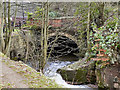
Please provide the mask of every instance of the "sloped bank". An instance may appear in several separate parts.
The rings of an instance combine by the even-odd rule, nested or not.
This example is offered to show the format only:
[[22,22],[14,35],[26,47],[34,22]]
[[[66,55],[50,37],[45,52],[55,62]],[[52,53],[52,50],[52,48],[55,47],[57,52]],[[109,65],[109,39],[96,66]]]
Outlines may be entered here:
[[[57,84],[56,84],[54,80],[50,79],[45,76],[40,72],[38,72],[34,69],[32,68],[20,61],[15,61],[11,60],[3,54],[0,52],[0,58],[1,58],[3,63],[4,63],[13,70],[20,74],[22,77],[26,78],[26,80],[24,80],[24,84],[25,83],[30,86],[27,87],[32,88],[59,88],[63,87],[61,86]],[[0,86],[1,88],[4,87],[5,89],[4,85],[2,86]]]

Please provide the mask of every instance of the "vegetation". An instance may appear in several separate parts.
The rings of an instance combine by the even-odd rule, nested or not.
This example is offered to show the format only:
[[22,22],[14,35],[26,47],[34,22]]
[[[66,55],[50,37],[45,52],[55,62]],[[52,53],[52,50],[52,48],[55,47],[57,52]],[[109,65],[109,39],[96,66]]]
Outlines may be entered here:
[[[82,63],[87,63],[90,61],[95,61],[94,71],[94,73],[97,68],[102,62],[102,66],[101,68],[107,67],[108,63],[110,65],[119,65],[120,63],[120,39],[119,34],[120,34],[118,26],[119,19],[118,10],[118,2],[82,2],[76,3],[72,6],[76,8],[75,9],[71,9],[72,14],[67,14],[67,7],[70,3],[69,4],[65,3],[64,7],[61,8],[57,6],[59,4],[56,4],[56,7],[52,6],[53,3],[48,2],[44,2],[33,4],[36,6],[34,11],[29,11],[23,9],[23,3],[17,3],[17,0],[15,3],[16,8],[14,9],[14,13],[12,14],[11,15],[12,9],[11,11],[12,6],[10,2],[11,1],[7,2],[5,0],[4,4],[0,3],[1,16],[0,33],[0,52],[4,53],[4,55],[0,55],[1,57],[5,55],[11,57],[11,56],[14,58],[10,58],[20,61],[21,62],[17,62],[10,60],[3,60],[9,67],[13,69],[22,76],[28,79],[29,80],[24,82],[28,84],[30,88],[44,88],[48,87],[49,88],[54,87],[56,88],[61,87],[54,83],[43,75],[45,66],[49,59],[53,58],[51,59],[59,58],[61,53],[65,56],[64,52],[67,52],[67,55],[77,53],[79,60],[83,60],[81,58],[85,57],[86,60]],[[23,17],[21,21],[17,20],[16,16],[19,11],[19,7],[22,7],[22,11]],[[31,68],[24,64],[29,62],[31,62],[35,69],[38,68],[37,71]],[[14,14],[15,19],[11,21],[10,17],[11,18],[13,14]],[[13,87],[9,83],[4,86],[7,87]],[[18,21],[19,21],[19,27],[20,28],[16,28],[16,21],[18,24]],[[69,37],[68,33],[74,36],[75,37],[69,38]],[[27,19],[24,18],[24,14],[27,15]],[[101,73],[99,72],[100,80],[101,78]],[[5,87],[2,85],[0,85],[0,88]],[[75,51],[73,47],[77,47]],[[22,22],[25,20],[26,24]],[[79,63],[78,67],[82,65],[80,64]],[[59,48],[63,48],[60,51]],[[11,26],[12,22],[14,22],[13,25],[12,24]],[[56,52],[60,52],[58,53],[56,55]],[[54,8],[53,10],[50,8]],[[100,84],[102,83],[98,83],[98,85]],[[74,13],[74,16],[70,16],[73,15]],[[59,17],[62,16],[64,17]],[[17,37],[14,36],[16,35]],[[70,48],[67,47],[69,46]],[[101,58],[104,57],[106,58]],[[41,72],[36,72],[39,71]],[[81,70],[80,73],[82,72]],[[87,76],[87,71],[86,74]],[[78,77],[79,79],[79,74]]]
[[[117,12],[118,10],[117,3],[103,3],[101,2],[97,3],[93,2],[89,4],[91,5],[90,6],[86,4],[82,4],[81,2],[80,6],[77,9],[75,13],[75,15],[79,15],[79,14],[83,15],[76,23],[75,21],[75,25],[79,24],[78,29],[79,38],[79,42],[82,43],[82,42],[84,43],[80,45],[84,45],[80,48],[85,47],[85,41],[84,41],[86,36],[86,32],[88,36],[89,32],[90,32],[90,36],[89,38],[87,35],[87,39],[89,40],[90,39],[89,43],[87,40],[87,46],[88,44],[87,48],[89,45],[89,49],[91,47],[93,48],[89,51],[93,52],[86,55],[96,56],[97,52],[96,49],[98,48],[94,46],[96,38],[97,39],[101,39],[99,44],[101,45],[101,49],[107,50],[106,51],[105,55],[106,53],[110,58],[110,62],[114,63],[114,61],[118,60],[118,49],[119,45],[118,28],[117,29],[118,25],[118,12]],[[89,7],[90,7],[90,18],[86,15],[89,15],[87,12]],[[88,26],[87,31],[85,28]],[[89,19],[90,21],[90,22],[88,21]],[[90,31],[88,30],[90,29]],[[111,8],[112,7],[114,8]],[[81,14],[82,13],[84,14]],[[83,26],[80,26],[81,25]]]

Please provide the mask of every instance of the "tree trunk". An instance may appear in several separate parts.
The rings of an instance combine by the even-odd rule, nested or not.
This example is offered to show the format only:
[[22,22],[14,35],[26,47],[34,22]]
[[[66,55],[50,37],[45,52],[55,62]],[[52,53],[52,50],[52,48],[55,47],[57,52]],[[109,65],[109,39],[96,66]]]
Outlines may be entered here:
[[[45,9],[45,15],[44,28],[44,56],[43,69],[46,63],[47,55],[47,16],[46,11]],[[47,8],[45,7],[46,10]]]
[[[11,29],[11,25],[10,16],[10,11],[11,5],[10,4],[10,0],[8,2],[8,28],[9,34],[6,30],[7,34],[7,37],[6,35],[7,42],[5,42],[5,46],[6,46],[3,52],[4,54],[8,55],[8,52],[10,47],[11,39],[11,35],[13,31],[13,29]],[[17,11],[16,9],[15,16],[17,12]],[[16,22],[16,19],[15,20]],[[15,22],[14,21],[14,23],[15,23]]]
[[16,17],[18,8],[17,10],[18,6],[17,5],[17,0],[16,1],[16,5],[15,16],[14,22],[13,29],[15,29]]
[[120,16],[120,0],[118,3],[118,26],[119,34],[118,32],[119,38],[119,45],[120,43],[120,18],[119,20]]
[[[10,0],[9,0],[8,5],[8,24],[9,36],[11,32],[10,33],[11,29],[11,25],[10,14]],[[9,38],[8,36],[8,40],[9,42]]]
[[6,9],[6,0],[5,0],[4,9],[4,31],[6,35],[5,36],[5,45],[4,49],[5,51],[7,41],[9,40],[7,38],[8,34],[7,29],[8,27],[6,19],[7,18],[6,14],[7,16]]
[[43,59],[39,62],[41,62],[40,66],[43,73],[43,70],[47,61],[47,36],[48,28],[48,24],[49,20],[48,22],[49,18],[48,11],[49,13],[48,7],[49,9],[48,4],[49,6],[48,2],[48,0],[44,5],[43,3],[42,10],[43,10],[42,13],[42,23],[41,36],[41,57],[44,57],[40,59]]
[[3,6],[1,1],[0,4],[0,10],[1,16],[0,14],[1,19],[0,26],[0,40],[1,40],[0,45],[1,47],[0,46],[0,51],[3,52],[5,43],[4,41],[3,32],[3,25],[4,21],[3,14]]
[[99,14],[97,18],[97,22],[96,23],[98,28],[104,25],[104,20],[105,22],[104,17],[104,2],[99,2],[98,5]]
[[88,17],[87,30],[87,43],[88,55],[90,55],[90,39],[89,41],[90,35],[90,7],[91,5],[90,4],[92,3],[88,2]]
[[42,37],[44,41],[43,48],[44,48],[43,50],[43,54],[44,58],[43,61],[42,72],[44,68],[47,61],[47,35],[48,29],[49,15],[48,16],[49,9],[48,11],[49,6],[48,1],[45,3],[44,12],[44,18],[45,16],[44,20],[44,24],[43,22],[44,26],[43,37]]
[[10,0],[8,2],[8,29],[9,33],[6,31],[8,34],[6,37],[7,41],[5,44],[6,48],[5,46],[4,54],[6,54],[7,55],[10,47],[11,37],[11,32],[12,34],[11,27],[10,14]]
[[43,6],[44,6],[42,1],[42,22],[41,35],[41,53],[43,56],[43,36],[44,24],[44,11]]
[[44,48],[44,17],[45,19],[44,14],[45,16],[44,9],[44,3],[42,1],[42,22],[41,35],[41,58],[39,60],[39,67],[40,71],[44,72],[43,71],[43,66],[44,58],[43,54],[44,56],[44,50],[43,52]]
[[26,62],[28,58],[29,48],[29,38],[28,40],[29,37],[27,32],[26,37],[26,50],[27,48],[26,53],[25,62]]

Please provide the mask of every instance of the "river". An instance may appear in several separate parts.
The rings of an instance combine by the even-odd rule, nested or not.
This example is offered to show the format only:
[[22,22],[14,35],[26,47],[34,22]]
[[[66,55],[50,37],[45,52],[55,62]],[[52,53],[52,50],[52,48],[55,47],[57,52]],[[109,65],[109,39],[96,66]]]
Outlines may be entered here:
[[[44,75],[51,79],[55,80],[56,83],[62,86],[64,87],[62,88],[87,88],[85,89],[89,90],[93,89],[89,87],[90,86],[84,85],[71,85],[65,82],[67,81],[63,80],[62,76],[58,73],[57,72],[58,69],[73,63],[76,61],[80,60],[79,59],[78,57],[72,54],[68,54],[70,55],[63,56],[56,58],[49,59],[45,66],[44,71]],[[27,62],[28,65],[32,67],[32,62]],[[38,64],[38,62],[35,63]],[[37,67],[36,70],[38,69]]]
[[49,60],[46,65],[44,71],[44,75],[50,78],[51,79],[55,80],[56,83],[63,86],[65,88],[91,88],[86,85],[71,85],[66,83],[65,80],[63,80],[62,76],[58,73],[57,72],[58,69],[73,63],[77,60],[79,60],[77,59],[79,58],[74,55],[66,55],[68,56],[59,57],[59,58],[52,61],[53,60]]

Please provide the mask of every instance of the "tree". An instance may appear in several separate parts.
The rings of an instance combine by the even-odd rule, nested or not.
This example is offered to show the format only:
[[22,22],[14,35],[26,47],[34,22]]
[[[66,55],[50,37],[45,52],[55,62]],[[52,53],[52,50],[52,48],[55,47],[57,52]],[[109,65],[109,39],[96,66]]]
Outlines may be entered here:
[[43,32],[44,34],[40,36],[44,36],[42,37],[44,42],[43,47],[43,54],[44,58],[43,62],[43,66],[42,71],[43,69],[44,68],[47,61],[47,39],[48,35],[47,37],[48,32],[49,24],[48,26],[49,20],[49,5],[48,0],[45,4],[45,10],[42,12],[44,12],[43,16],[44,14],[44,31]]
[[91,5],[90,4],[92,3],[88,2],[88,17],[87,30],[87,47],[88,51],[87,51],[90,56],[90,9]]
[[[3,38],[2,41],[2,52],[7,55],[8,55],[9,49],[10,49],[11,37],[13,30],[14,27],[15,25],[16,19],[14,21],[14,25],[13,27],[11,27],[11,23],[10,16],[11,18],[10,13],[11,9],[11,5],[10,2],[11,4],[10,0],[8,2],[8,7],[7,9],[6,2],[5,0],[4,5],[4,23],[2,19],[2,21],[4,25],[2,25],[3,28],[0,29],[2,29],[5,28],[4,29],[5,35],[4,33],[3,35],[3,30],[0,31],[2,31],[1,35],[3,36],[4,35],[5,37],[5,41]],[[16,18],[17,9],[17,3],[16,6],[15,16]],[[6,18],[7,20],[8,18],[8,24],[7,22]],[[8,12],[6,12],[7,10],[8,8]],[[17,1],[16,0],[16,2],[17,2]],[[7,18],[7,16],[8,16],[8,17]],[[4,26],[4,27],[3,27],[3,26]]]
[[78,38],[79,48],[80,51],[79,56],[80,56],[84,57],[86,53],[87,55],[85,56],[88,56],[89,52],[88,54],[87,52],[91,51],[88,49],[90,48],[89,35],[91,23],[91,12],[90,11],[91,7],[89,2],[85,3],[86,2],[80,2],[78,7],[76,9],[75,16],[76,16],[80,15],[78,19],[75,21],[75,25],[77,26],[77,32],[78,36],[77,34]]
[[4,43],[3,30],[3,23],[4,19],[3,14],[3,5],[1,1],[0,3],[0,11],[1,15],[0,13],[1,20],[0,25],[0,41],[1,39],[0,46],[1,46],[0,50],[2,53],[4,46],[5,43]]

